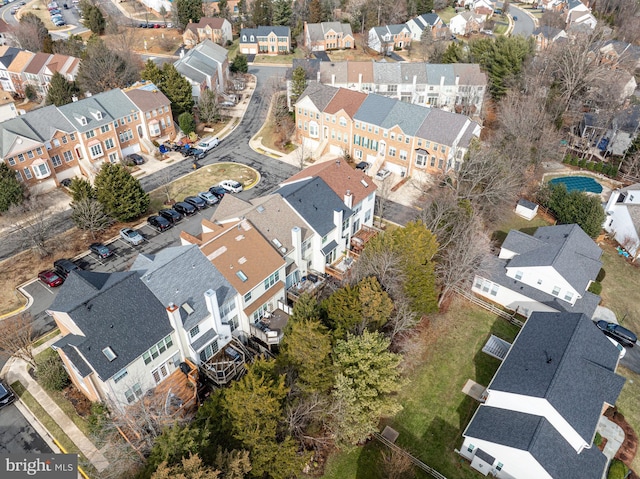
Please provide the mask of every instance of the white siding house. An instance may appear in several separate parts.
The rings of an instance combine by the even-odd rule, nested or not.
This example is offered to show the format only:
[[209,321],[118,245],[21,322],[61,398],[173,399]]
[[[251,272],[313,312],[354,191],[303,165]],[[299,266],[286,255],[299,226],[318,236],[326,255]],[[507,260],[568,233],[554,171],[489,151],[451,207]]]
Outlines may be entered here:
[[640,239],[638,232],[640,225],[640,184],[636,184],[623,188],[612,191],[611,195],[608,200],[605,207],[606,216],[603,227],[607,233],[611,234],[620,245],[635,259],[640,252]]

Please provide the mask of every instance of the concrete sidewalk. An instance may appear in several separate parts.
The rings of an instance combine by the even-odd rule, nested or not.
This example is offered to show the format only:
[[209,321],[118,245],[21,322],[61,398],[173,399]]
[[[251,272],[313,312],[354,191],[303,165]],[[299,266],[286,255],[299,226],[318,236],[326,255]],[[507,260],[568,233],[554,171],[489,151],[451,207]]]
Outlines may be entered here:
[[[30,375],[25,361],[12,357],[5,365],[0,374],[10,384],[18,380],[53,419],[98,471],[101,472],[109,466],[107,459],[50,397],[44,390]],[[40,434],[43,428],[42,424],[31,414],[24,416]],[[56,337],[34,350],[35,354],[48,347],[60,337]],[[46,439],[51,437],[48,431],[42,436]],[[28,408],[17,399],[21,406]]]

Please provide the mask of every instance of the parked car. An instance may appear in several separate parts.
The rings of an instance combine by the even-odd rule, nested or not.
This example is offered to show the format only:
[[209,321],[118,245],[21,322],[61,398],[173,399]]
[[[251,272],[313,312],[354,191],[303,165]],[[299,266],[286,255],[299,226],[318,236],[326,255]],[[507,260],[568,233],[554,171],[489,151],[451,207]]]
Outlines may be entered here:
[[184,202],[190,204],[195,207],[199,210],[204,209],[208,206],[207,205],[206,201],[201,198],[197,196],[189,196],[184,199]]
[[99,258],[104,259],[110,257],[113,253],[108,247],[101,243],[92,243],[89,247],[90,251],[96,254]]
[[224,180],[219,183],[219,186],[223,188],[228,192],[237,193],[242,192],[243,188],[242,184],[237,181],[233,180]]
[[141,155],[137,154],[133,153],[135,154],[131,154],[126,157],[125,158],[125,164],[128,165],[141,165],[145,163],[144,159]]
[[381,180],[381,181],[385,179],[391,175],[391,173],[388,169],[384,168],[382,168],[376,173],[375,177],[377,180]]
[[10,387],[2,382],[0,382],[0,408],[4,407],[11,403],[15,400],[15,396]]
[[183,217],[183,215],[174,209],[163,209],[159,211],[159,215],[163,217],[169,221],[173,224],[174,224],[180,221]]
[[366,173],[370,168],[371,166],[371,164],[365,161],[362,161],[358,163],[355,168],[362,171]]
[[134,245],[138,245],[144,241],[144,238],[136,231],[131,228],[124,228],[120,230],[120,235],[123,240]]
[[158,215],[153,215],[147,218],[147,224],[152,227],[157,230],[155,231],[162,232],[172,227],[172,223],[168,220],[162,216]]
[[614,323],[610,323],[603,320],[600,320],[596,322],[597,327],[603,331],[606,335],[614,339],[626,347],[633,347],[637,341],[637,335],[631,331],[619,325]]
[[18,9],[17,7],[13,7],[10,11],[11,14],[14,15],[17,13]]
[[209,192],[216,196],[221,200],[227,192],[227,190],[220,186],[214,186],[210,188],[209,187]]
[[43,283],[51,288],[59,286],[63,284],[64,279],[53,270],[45,270],[38,273],[38,279]]
[[66,279],[71,271],[82,269],[78,265],[67,259],[58,259],[53,263],[56,274],[60,275],[64,279]]
[[175,204],[173,209],[184,216],[190,216],[196,214],[197,210],[197,208],[191,204],[186,202],[179,202]]
[[202,199],[209,206],[211,206],[217,204],[220,200],[217,196],[208,191],[204,191],[206,192],[202,192],[198,193],[198,197]]
[[219,145],[219,141],[218,137],[213,137],[215,138],[210,138],[206,140],[203,139],[202,141],[197,144],[197,147],[207,152]]
[[220,106],[226,108],[230,108],[235,106],[235,103],[231,101],[225,101],[220,103]]
[[514,23],[516,21],[518,21],[518,17],[517,16],[513,16]]
[[199,160],[203,159],[206,155],[205,151],[199,148],[193,148],[189,149],[188,154],[187,156],[191,157],[195,160]]

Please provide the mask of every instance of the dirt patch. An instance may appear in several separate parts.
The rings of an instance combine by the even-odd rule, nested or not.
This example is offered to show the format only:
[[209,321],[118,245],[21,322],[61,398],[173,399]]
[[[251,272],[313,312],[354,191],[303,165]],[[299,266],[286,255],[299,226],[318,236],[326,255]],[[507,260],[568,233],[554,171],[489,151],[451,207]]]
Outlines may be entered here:
[[74,406],[75,410],[80,417],[86,418],[90,415],[91,411],[91,403],[75,386],[71,385],[62,391],[62,395]]

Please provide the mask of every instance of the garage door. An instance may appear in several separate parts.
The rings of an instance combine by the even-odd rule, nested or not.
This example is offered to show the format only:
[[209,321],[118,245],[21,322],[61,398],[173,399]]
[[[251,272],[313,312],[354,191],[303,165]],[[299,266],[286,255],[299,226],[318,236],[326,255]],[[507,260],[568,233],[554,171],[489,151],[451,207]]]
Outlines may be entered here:
[[241,53],[246,54],[248,54],[249,53],[249,49],[245,47],[244,47],[241,49]]
[[340,146],[336,145],[330,145],[330,152],[331,154],[342,155],[343,153],[342,149]]
[[122,153],[123,157],[124,157],[131,154],[140,152],[141,148],[139,143],[126,148],[122,149]]

